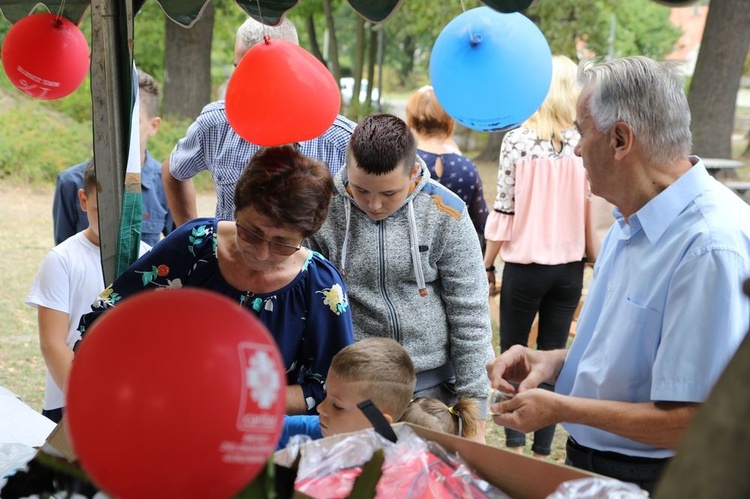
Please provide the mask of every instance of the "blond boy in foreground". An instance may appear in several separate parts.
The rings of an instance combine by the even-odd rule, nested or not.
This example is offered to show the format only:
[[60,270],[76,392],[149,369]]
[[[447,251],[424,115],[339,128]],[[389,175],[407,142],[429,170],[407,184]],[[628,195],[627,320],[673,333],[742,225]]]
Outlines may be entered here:
[[343,433],[353,432],[372,427],[371,423],[357,405],[369,399],[380,411],[389,423],[398,421],[410,403],[416,382],[416,377],[412,360],[404,348],[396,341],[385,338],[367,338],[344,348],[333,357],[326,381],[327,396],[318,407],[319,416],[286,416],[278,448],[284,448],[292,435],[305,434],[315,439]]

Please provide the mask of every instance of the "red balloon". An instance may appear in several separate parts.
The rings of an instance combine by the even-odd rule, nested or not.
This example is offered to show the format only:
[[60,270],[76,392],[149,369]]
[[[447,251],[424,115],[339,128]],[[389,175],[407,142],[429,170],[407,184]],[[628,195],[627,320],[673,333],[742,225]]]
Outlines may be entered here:
[[226,93],[226,113],[229,122],[237,134],[249,142],[261,146],[274,146],[313,139],[321,135],[333,124],[340,107],[340,95],[338,86],[332,75],[324,65],[308,52],[293,43],[279,39],[271,39],[253,46],[242,59],[229,81]]
[[193,288],[167,291],[146,291],[125,300],[102,316],[87,333],[75,357],[68,384],[66,417],[70,438],[83,468],[100,488],[109,494],[120,498],[181,497],[224,498],[237,493],[260,471],[277,444],[285,410],[285,381],[282,361],[274,340],[257,318],[227,298],[212,292]]
[[48,13],[38,13],[22,18],[9,29],[2,46],[2,63],[8,78],[17,88],[31,97],[48,100],[62,98],[75,91],[84,80],[89,69],[90,52],[86,38],[77,26],[67,19]]

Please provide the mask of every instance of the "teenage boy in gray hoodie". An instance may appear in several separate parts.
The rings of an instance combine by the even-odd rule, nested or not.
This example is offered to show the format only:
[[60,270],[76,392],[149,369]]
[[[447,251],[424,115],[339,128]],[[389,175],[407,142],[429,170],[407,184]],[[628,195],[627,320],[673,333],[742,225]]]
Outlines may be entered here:
[[[429,177],[428,169],[416,153],[416,140],[404,121],[390,114],[376,114],[366,118],[355,128],[347,150],[346,165],[335,177],[335,192],[327,219],[320,231],[311,238],[309,247],[320,252],[339,268],[347,282],[356,340],[371,337],[390,337],[402,344],[412,358],[417,376],[415,396],[434,397],[451,406],[462,396],[479,400],[482,415],[486,413],[489,386],[485,367],[494,357],[486,280],[480,244],[463,200]],[[484,439],[483,425],[478,438]]]

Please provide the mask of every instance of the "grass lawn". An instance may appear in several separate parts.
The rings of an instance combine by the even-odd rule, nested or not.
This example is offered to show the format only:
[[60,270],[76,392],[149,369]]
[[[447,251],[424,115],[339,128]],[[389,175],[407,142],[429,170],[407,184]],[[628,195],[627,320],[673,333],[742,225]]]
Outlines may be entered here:
[[5,181],[0,184],[0,214],[5,221],[7,230],[6,236],[0,239],[0,274],[2,281],[0,288],[0,320],[4,326],[0,335],[0,385],[17,394],[30,406],[36,410],[41,410],[44,393],[45,365],[39,349],[36,310],[24,304],[25,298],[40,263],[53,244],[51,211],[52,199],[52,188],[36,189],[25,186],[14,186]]

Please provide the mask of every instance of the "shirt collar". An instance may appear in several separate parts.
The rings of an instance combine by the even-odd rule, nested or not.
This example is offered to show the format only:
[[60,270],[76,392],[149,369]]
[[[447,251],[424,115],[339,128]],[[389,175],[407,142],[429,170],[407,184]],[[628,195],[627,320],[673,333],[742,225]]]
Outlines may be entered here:
[[646,236],[652,245],[656,243],[680,213],[705,189],[706,183],[710,178],[701,159],[695,155],[688,158],[694,166],[686,172],[629,218],[627,223],[618,207],[613,210],[618,225],[624,237],[631,237],[642,228]]

